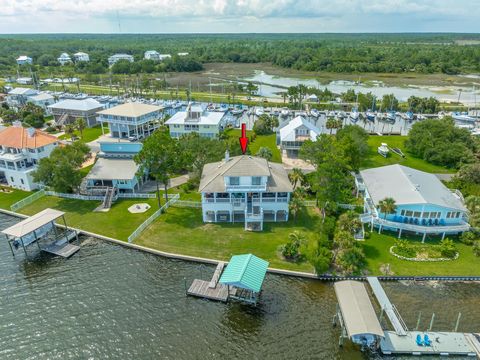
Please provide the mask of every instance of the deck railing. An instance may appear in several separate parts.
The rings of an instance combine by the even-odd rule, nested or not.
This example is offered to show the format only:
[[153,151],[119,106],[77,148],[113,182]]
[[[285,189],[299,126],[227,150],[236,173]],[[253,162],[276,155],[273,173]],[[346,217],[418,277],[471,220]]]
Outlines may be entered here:
[[467,223],[462,221],[460,224],[450,225],[437,225],[425,226],[413,224],[406,223],[396,222],[374,217],[372,222],[376,225],[411,231],[422,233],[436,233],[436,234],[444,232],[461,232],[470,230],[470,225]]
[[130,243],[138,237],[149,225],[163,213],[166,209],[172,205],[177,202],[180,196],[179,194],[174,194],[167,203],[164,204],[161,208],[156,211],[139,226],[128,238],[128,242]]

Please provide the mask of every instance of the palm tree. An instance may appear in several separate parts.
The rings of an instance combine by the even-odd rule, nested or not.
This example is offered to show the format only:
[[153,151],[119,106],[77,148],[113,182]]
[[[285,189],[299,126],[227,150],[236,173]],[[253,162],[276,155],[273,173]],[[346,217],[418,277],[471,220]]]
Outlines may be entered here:
[[83,139],[83,130],[86,128],[87,124],[84,118],[77,118],[75,122],[75,126],[78,130],[80,133],[81,138]]
[[303,203],[299,197],[295,196],[293,196],[289,204],[289,210],[291,214],[292,214],[294,218],[294,222],[296,222],[296,218],[303,205]]
[[74,128],[73,124],[67,124],[65,127],[64,131],[66,135],[72,139],[75,131],[75,126]]
[[380,203],[378,205],[378,206],[380,210],[384,215],[384,219],[386,219],[387,215],[390,214],[395,213],[397,207],[394,199],[390,197],[388,197],[378,202]]
[[330,130],[330,134],[332,134],[332,130],[337,127],[337,121],[333,118],[328,118],[326,122],[326,128]]
[[291,172],[288,175],[289,179],[293,186],[293,189],[294,191],[299,182],[301,183],[304,178],[304,175],[301,169],[297,168],[293,168]]
[[470,225],[474,227],[480,227],[480,196],[476,196],[473,195],[469,196],[465,199],[465,204],[469,212],[469,215]]

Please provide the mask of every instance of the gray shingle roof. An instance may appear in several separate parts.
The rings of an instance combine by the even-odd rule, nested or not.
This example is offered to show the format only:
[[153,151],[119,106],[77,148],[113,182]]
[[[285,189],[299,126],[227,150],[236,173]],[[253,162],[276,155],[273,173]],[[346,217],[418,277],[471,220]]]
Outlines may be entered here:
[[262,158],[243,155],[232,157],[228,162],[224,161],[206,164],[203,169],[200,182],[199,192],[225,192],[225,185],[224,176],[268,176],[267,191],[276,192],[292,192],[293,189],[286,172],[281,164],[271,163]]
[[68,99],[48,106],[49,108],[54,109],[72,110],[77,111],[88,111],[96,109],[102,109],[103,105],[94,99],[88,98],[86,99],[80,100]]
[[394,198],[397,205],[426,204],[432,204],[448,208],[467,211],[462,201],[447,188],[435,175],[400,165],[396,164],[387,166],[369,169],[361,171],[360,173],[371,197],[375,204],[387,197]]
[[86,177],[87,179],[104,180],[130,180],[134,178],[137,172],[139,167],[133,160],[129,159],[115,159],[99,158]]

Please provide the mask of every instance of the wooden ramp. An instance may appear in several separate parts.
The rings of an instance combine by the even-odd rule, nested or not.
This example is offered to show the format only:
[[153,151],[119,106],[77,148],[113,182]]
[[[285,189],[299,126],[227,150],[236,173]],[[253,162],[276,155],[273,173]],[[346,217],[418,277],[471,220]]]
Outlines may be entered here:
[[227,302],[228,298],[228,287],[225,285],[219,284],[214,288],[209,287],[210,283],[211,282],[203,280],[195,279],[188,290],[186,294],[193,296],[213,300]]
[[52,244],[47,246],[41,249],[43,251],[59,256],[66,258],[70,257],[71,256],[79,250],[80,250],[80,246],[74,245],[69,243],[65,243],[60,245],[59,246],[55,243]]

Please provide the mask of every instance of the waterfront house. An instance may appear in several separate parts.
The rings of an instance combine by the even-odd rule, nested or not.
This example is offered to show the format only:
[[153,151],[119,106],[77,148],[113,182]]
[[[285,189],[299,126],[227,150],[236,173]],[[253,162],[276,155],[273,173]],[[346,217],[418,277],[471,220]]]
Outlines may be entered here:
[[277,163],[271,163],[262,158],[243,155],[230,158],[227,151],[224,161],[206,164],[203,169],[199,187],[199,191],[202,195],[202,214],[204,222],[237,222],[244,223],[245,230],[263,230],[263,222],[274,222],[287,221],[289,213],[289,201],[293,189],[286,172],[282,165]]
[[144,59],[148,60],[159,61],[160,61],[160,55],[157,51],[153,50],[149,50],[144,53]]
[[69,55],[70,54],[63,52],[57,59],[57,60],[62,66],[66,64],[71,63],[72,60],[71,59]]
[[[368,222],[379,230],[386,229],[398,232],[399,238],[404,231],[422,234],[424,239],[427,234],[441,234],[443,238],[447,234],[457,234],[469,230],[468,217],[462,194],[457,190],[449,190],[435,175],[397,164],[364,170],[355,176],[355,181],[358,191],[364,197],[364,208],[365,214],[361,217],[364,222]],[[395,200],[396,209],[392,213],[384,214],[378,204],[386,198],[391,198]]]
[[188,104],[186,111],[180,111],[176,113],[164,123],[169,127],[171,137],[178,138],[185,134],[195,132],[204,137],[212,138],[216,138],[223,129],[225,125],[224,112],[208,112],[199,105]]
[[297,116],[278,130],[277,137],[277,144],[280,145],[281,149],[286,152],[288,156],[297,156],[300,148],[306,140],[316,141],[321,132],[317,127],[301,116]]
[[123,192],[130,193],[138,191],[146,178],[146,173],[142,176],[138,174],[139,166],[134,162],[133,158],[141,149],[143,145],[139,142],[131,142],[127,140],[117,139],[106,137],[99,140],[100,151],[97,155],[97,160],[87,176],[85,178],[81,187],[81,192],[88,194],[95,194],[102,193],[108,188],[114,188],[116,192]]
[[25,55],[20,55],[16,60],[17,64],[20,65],[28,64],[32,64],[33,61],[32,58]]
[[35,190],[38,186],[33,180],[31,174],[36,168],[39,161],[43,158],[48,157],[53,150],[59,143],[57,138],[37,129],[31,128],[25,128],[21,126],[20,122],[16,122],[11,126],[0,130],[0,182],[5,183],[13,187],[28,191]]
[[8,105],[14,107],[18,108],[24,106],[27,102],[29,97],[37,95],[39,93],[37,90],[29,88],[25,88],[17,87],[8,92],[7,98],[6,100]]
[[51,113],[51,109],[47,106],[54,104],[55,100],[53,96],[47,93],[42,92],[36,95],[30,96],[27,97],[27,102],[32,103],[35,105],[41,107],[49,116]]
[[68,99],[48,106],[48,107],[53,115],[57,125],[62,125],[75,123],[78,118],[82,118],[87,122],[87,127],[91,127],[97,125],[97,112],[103,109],[103,105],[94,99],[88,98],[83,100]]
[[163,115],[163,107],[147,104],[130,102],[123,104],[104,110],[98,112],[98,121],[102,123],[107,123],[110,130],[110,136],[114,138],[133,139],[138,139],[146,137],[160,126]]
[[124,60],[131,62],[131,63],[134,62],[134,58],[132,55],[126,54],[117,54],[113,55],[108,58],[108,62],[110,66],[114,65],[117,61]]
[[73,58],[75,62],[88,62],[90,61],[89,56],[87,53],[82,52],[78,52],[74,54],[73,53]]

